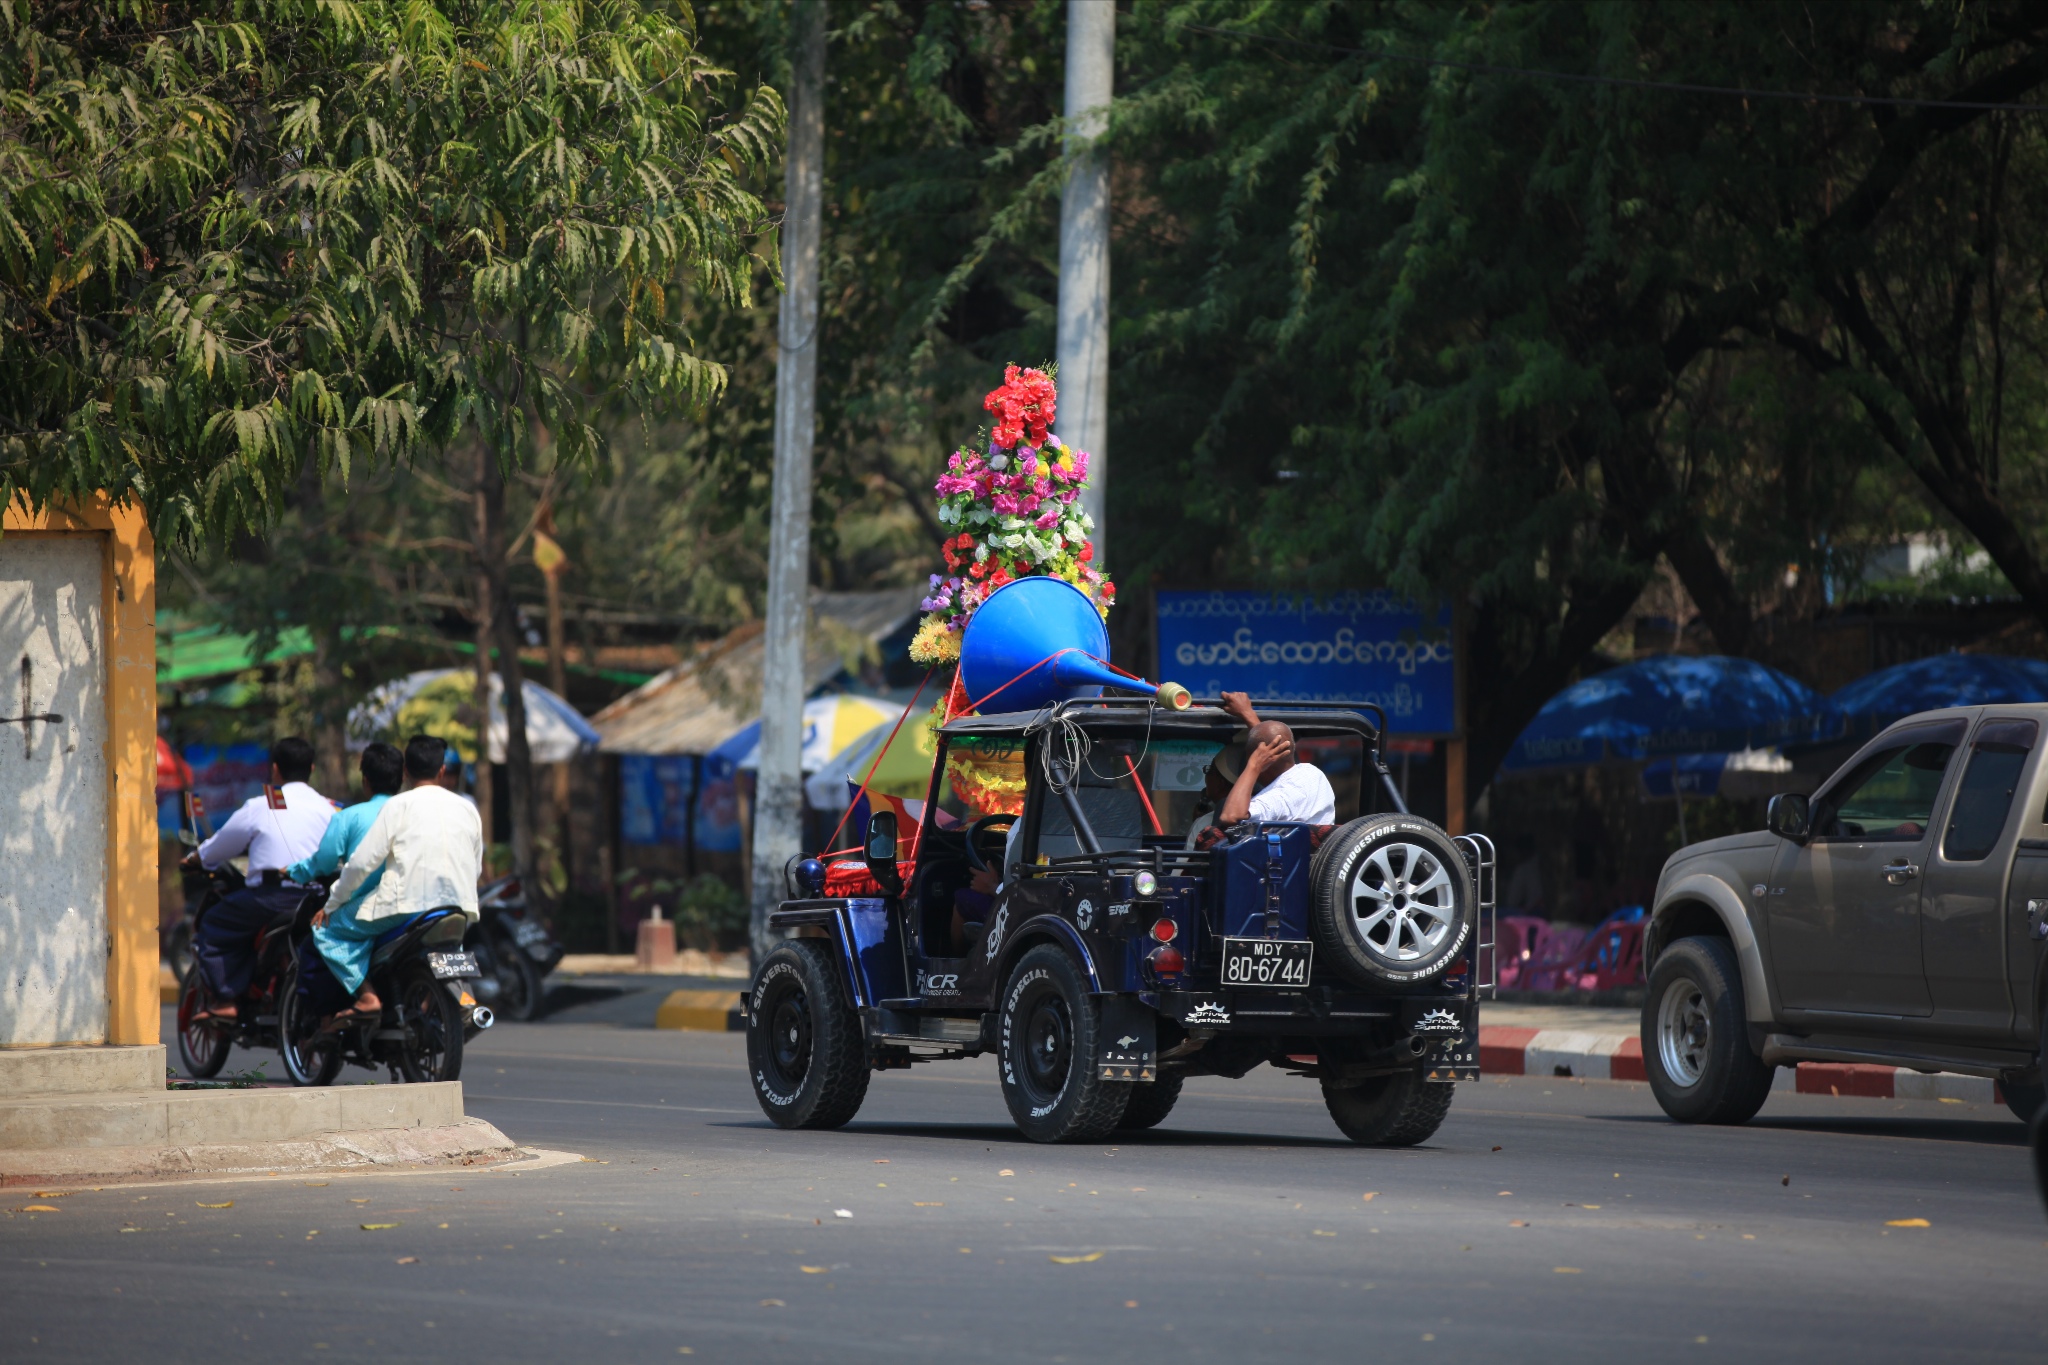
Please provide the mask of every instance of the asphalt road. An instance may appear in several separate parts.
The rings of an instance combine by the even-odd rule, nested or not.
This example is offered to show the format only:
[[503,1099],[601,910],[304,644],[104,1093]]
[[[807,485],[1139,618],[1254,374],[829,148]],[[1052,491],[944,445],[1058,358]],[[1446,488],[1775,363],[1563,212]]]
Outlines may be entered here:
[[1340,1138],[1311,1084],[1264,1070],[1237,1082],[1194,1080],[1164,1127],[1103,1145],[1039,1148],[1016,1136],[987,1062],[941,1064],[877,1077],[859,1119],[839,1133],[784,1133],[765,1123],[748,1090],[742,1038],[631,1028],[643,1001],[588,1002],[536,1025],[502,1025],[473,1046],[464,1077],[470,1108],[522,1142],[587,1159],[528,1173],[285,1178],[5,1197],[0,1232],[0,1356],[10,1361],[171,1360],[753,1361],[1736,1360],[1975,1361],[2048,1359],[2048,1223],[2031,1183],[2021,1125],[1989,1106],[1777,1095],[1745,1129],[1684,1128],[1665,1122],[1642,1085],[1515,1077],[1465,1086],[1434,1142],[1408,1151],[1361,1150]]

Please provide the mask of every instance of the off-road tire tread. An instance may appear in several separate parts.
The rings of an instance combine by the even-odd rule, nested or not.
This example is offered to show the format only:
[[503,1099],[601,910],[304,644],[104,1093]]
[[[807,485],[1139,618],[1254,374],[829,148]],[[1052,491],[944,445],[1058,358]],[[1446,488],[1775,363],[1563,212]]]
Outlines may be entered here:
[[1129,1091],[1123,1112],[1116,1125],[1118,1130],[1131,1131],[1147,1129],[1157,1126],[1170,1114],[1180,1096],[1185,1077],[1181,1071],[1156,1072],[1155,1081],[1125,1086]]
[[[1034,1141],[1079,1142],[1102,1140],[1117,1130],[1133,1086],[1127,1083],[1103,1081],[1095,1072],[1094,1060],[1099,1054],[1098,1042],[1101,1026],[1099,1010],[1084,990],[1072,993],[1076,1022],[1075,1055],[1086,1060],[1086,1065],[1077,1069],[1076,1082],[1082,1087],[1079,1101],[1064,1130],[1049,1138],[1036,1137],[1027,1130],[1012,1108],[1012,1116],[1026,1136]],[[1046,944],[1027,950],[1013,967],[999,999],[999,1010],[1007,1012],[1015,979],[1032,968],[1034,961],[1046,956],[1054,957],[1078,980],[1081,971],[1061,948]],[[1079,1027],[1083,1013],[1087,1023],[1085,1040]],[[1004,1087],[1006,1103],[1011,1099],[1008,1086]],[[998,1042],[999,1071],[1002,1061]]]
[[1404,1087],[1406,1093],[1398,1097],[1398,1106],[1391,1115],[1381,1118],[1377,1124],[1356,1124],[1339,1108],[1350,1088],[1324,1087],[1324,1100],[1333,1120],[1349,1139],[1362,1145],[1381,1147],[1406,1147],[1420,1144],[1435,1134],[1449,1113],[1456,1087],[1451,1083],[1424,1081],[1422,1069],[1387,1077],[1389,1085]]
[[[1653,1094],[1667,1115],[1681,1122],[1739,1126],[1754,1117],[1770,1095],[1775,1071],[1752,1052],[1748,1042],[1744,991],[1739,964],[1729,941],[1717,936],[1692,935],[1674,941],[1658,957],[1648,977],[1640,1031],[1645,1068]],[[1711,1059],[1699,1085],[1706,1086],[1719,1069],[1727,1073],[1718,1094],[1702,1102],[1686,1103],[1686,1096],[1666,1093],[1666,1080],[1658,1050],[1656,1017],[1671,978],[1687,960],[1696,957],[1704,965],[1700,975],[1714,1012],[1714,1052],[1727,1063],[1724,1069]]]
[[[851,1121],[862,1107],[872,1075],[863,1027],[852,1001],[839,962],[822,939],[792,939],[778,945],[774,952],[788,951],[806,960],[806,989],[815,993],[821,1009],[833,1019],[832,1038],[838,1045],[827,1048],[814,1022],[810,1068],[824,1070],[820,1094],[806,1117],[789,1127],[822,1130],[836,1129]],[[754,992],[750,986],[746,999],[751,1011]],[[759,1025],[749,1016],[749,1032]],[[763,1108],[775,1117],[764,1101]]]
[[[1477,898],[1469,866],[1454,839],[1441,828],[1417,816],[1383,813],[1360,817],[1333,831],[1311,858],[1309,872],[1309,934],[1317,948],[1319,971],[1325,967],[1350,984],[1374,990],[1415,985],[1440,975],[1459,960],[1475,931]],[[1453,873],[1459,887],[1460,925],[1452,946],[1426,968],[1393,975],[1360,958],[1341,919],[1347,914],[1340,890],[1331,886],[1337,868],[1349,859],[1351,852],[1392,824],[1420,824],[1445,846],[1433,850]]]

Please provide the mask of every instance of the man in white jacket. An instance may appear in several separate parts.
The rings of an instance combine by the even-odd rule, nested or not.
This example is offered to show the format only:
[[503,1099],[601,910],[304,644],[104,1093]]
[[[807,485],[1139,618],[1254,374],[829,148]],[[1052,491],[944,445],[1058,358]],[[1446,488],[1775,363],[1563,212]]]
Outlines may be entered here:
[[[348,861],[330,895],[329,905],[344,905],[371,874],[383,869],[378,885],[356,906],[351,925],[336,919],[332,931],[373,940],[417,914],[443,907],[460,908],[473,924],[479,917],[477,894],[483,859],[483,831],[476,806],[438,784],[446,746],[438,737],[416,736],[405,750],[406,783],[402,791],[388,801]],[[347,1016],[376,1019],[383,1006],[366,976]],[[325,924],[326,910],[314,922]]]

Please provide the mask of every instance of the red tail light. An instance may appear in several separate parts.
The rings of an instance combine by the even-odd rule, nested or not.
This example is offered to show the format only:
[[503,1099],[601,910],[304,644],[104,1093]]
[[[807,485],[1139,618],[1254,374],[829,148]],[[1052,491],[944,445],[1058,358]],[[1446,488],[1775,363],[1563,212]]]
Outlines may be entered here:
[[1178,927],[1175,921],[1170,918],[1162,917],[1154,923],[1150,931],[1152,937],[1162,944],[1171,942],[1177,935]]
[[1176,949],[1170,946],[1163,945],[1154,949],[1147,955],[1146,962],[1149,968],[1157,975],[1177,975],[1183,972],[1185,968],[1184,956]]

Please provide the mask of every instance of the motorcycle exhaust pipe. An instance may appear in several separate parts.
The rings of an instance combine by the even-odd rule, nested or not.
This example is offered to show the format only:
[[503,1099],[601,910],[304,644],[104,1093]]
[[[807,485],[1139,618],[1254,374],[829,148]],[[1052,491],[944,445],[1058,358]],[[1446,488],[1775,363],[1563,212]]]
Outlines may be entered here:
[[473,1026],[480,1030],[490,1029],[495,1021],[495,1014],[488,1006],[478,1005],[472,1008],[470,1015],[470,1021]]

